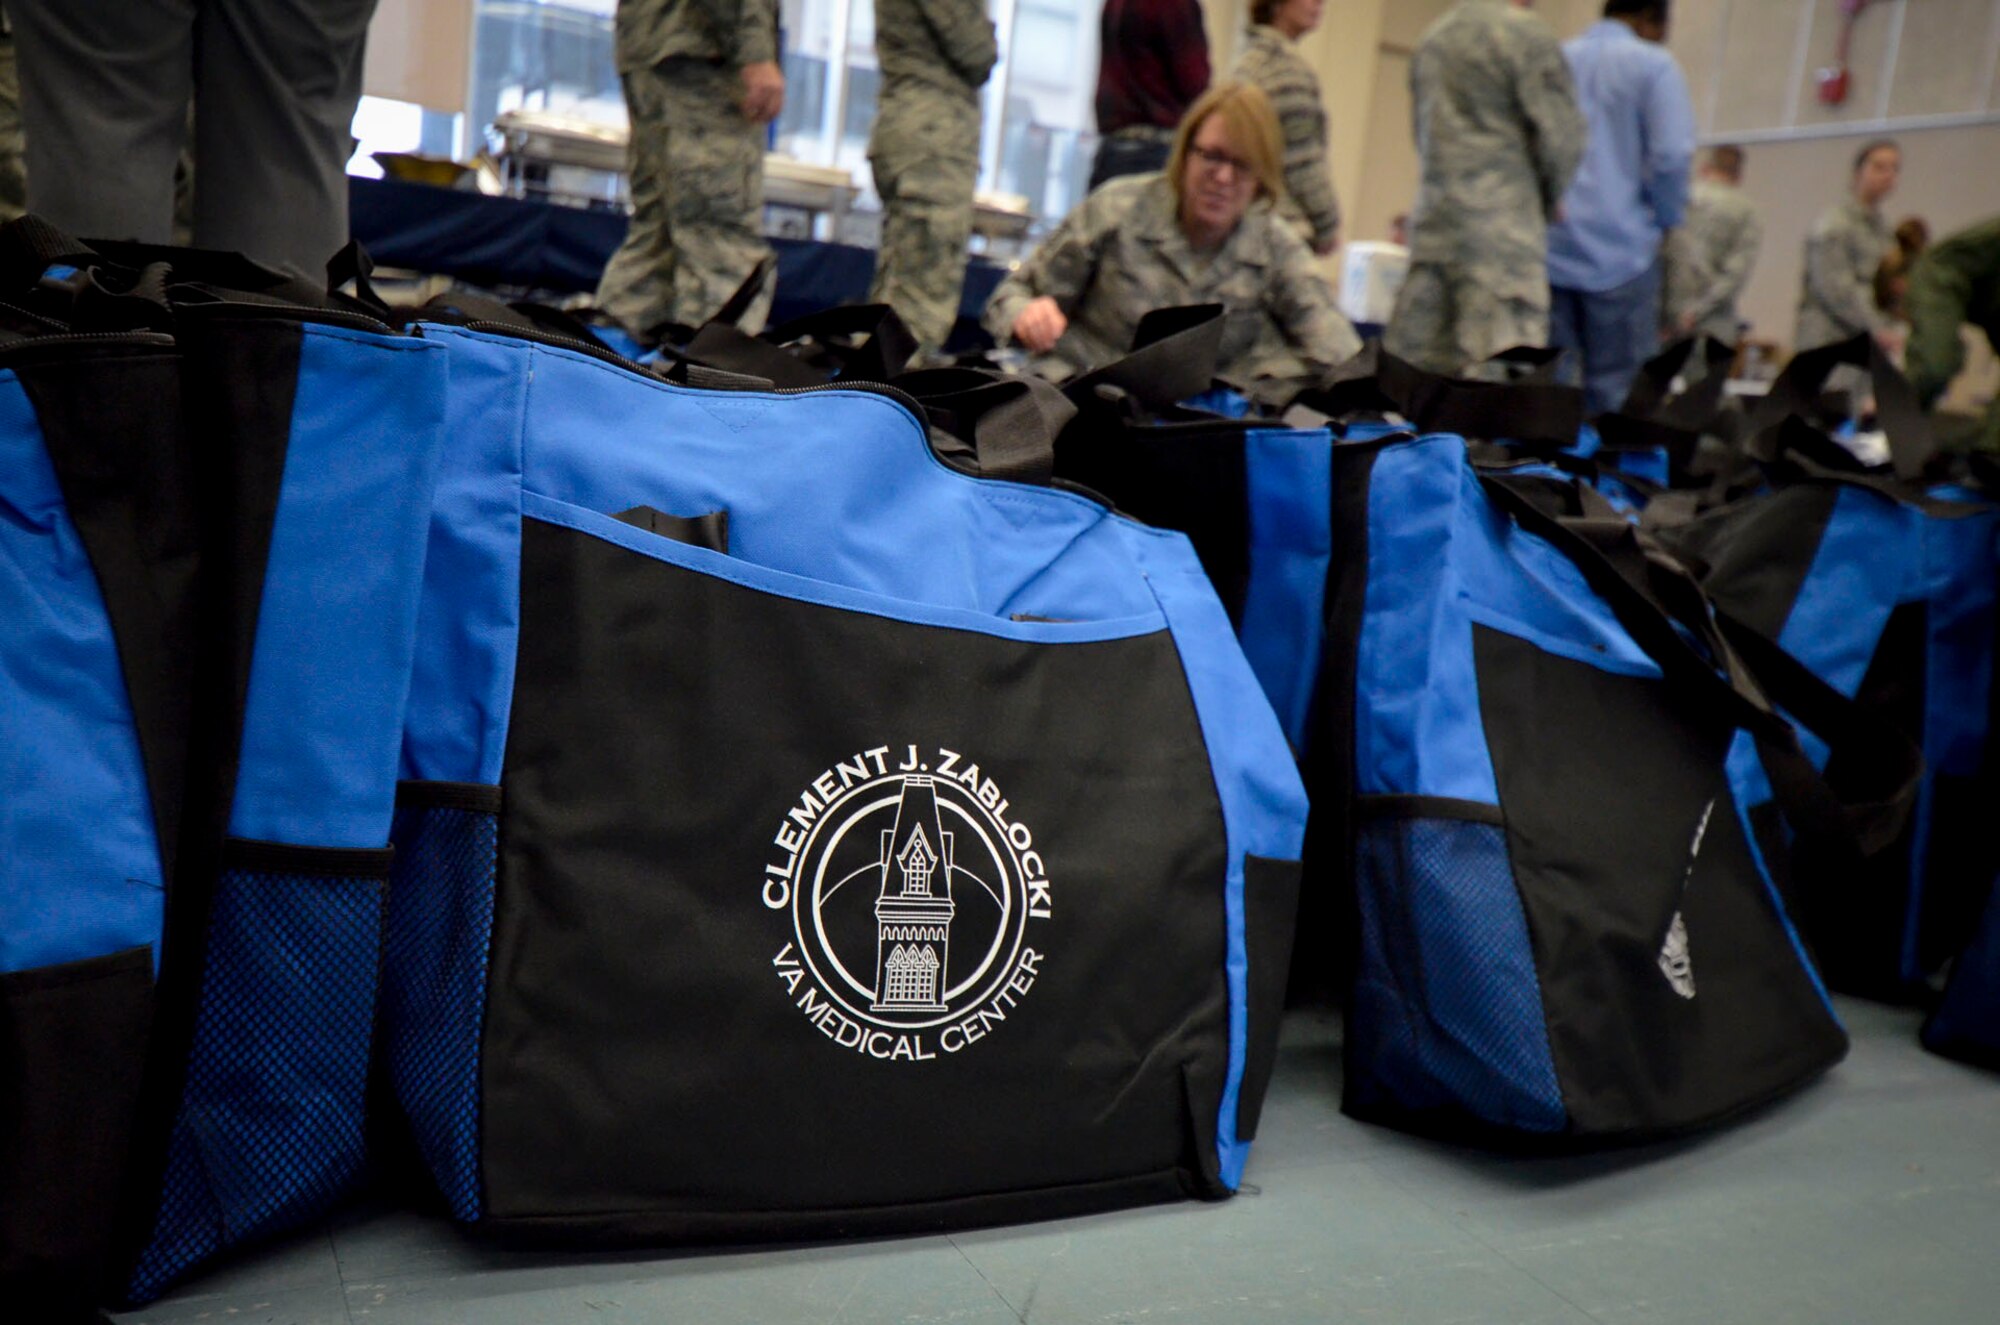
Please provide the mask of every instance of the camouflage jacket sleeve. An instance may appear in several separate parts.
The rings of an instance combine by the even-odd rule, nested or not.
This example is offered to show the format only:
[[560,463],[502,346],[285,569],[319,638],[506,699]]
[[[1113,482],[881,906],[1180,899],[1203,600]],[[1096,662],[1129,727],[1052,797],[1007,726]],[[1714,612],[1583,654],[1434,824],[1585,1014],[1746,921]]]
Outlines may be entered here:
[[1573,76],[1560,45],[1544,31],[1536,30],[1517,45],[1515,56],[1515,91],[1529,131],[1546,216],[1552,218],[1583,157],[1587,128],[1577,101]]
[[921,0],[925,20],[936,36],[940,49],[957,73],[970,86],[976,88],[985,84],[998,57],[995,27],[987,15],[983,0]]
[[1858,253],[1854,228],[1843,220],[1829,219],[1816,225],[1806,241],[1804,281],[1807,289],[1820,308],[1850,334],[1865,330],[1877,330],[1889,325],[1890,317],[1875,306],[1873,282],[1877,263],[1864,264]]
[[1306,246],[1293,232],[1274,226],[1274,259],[1265,301],[1273,319],[1300,356],[1312,380],[1322,380],[1331,369],[1357,354],[1361,348],[1359,336],[1335,305],[1332,287],[1319,273]]
[[1136,196],[1131,190],[1101,188],[1073,210],[1026,260],[1003,279],[989,299],[980,321],[997,344],[1005,347],[1011,339],[1013,326],[1022,309],[1035,298],[1052,296],[1065,313],[1071,317],[1093,280],[1105,247]]
[[[739,66],[776,60],[777,0],[739,0],[733,24],[735,35],[734,62]],[[728,31],[732,25],[722,23],[721,30]]]
[[1906,303],[1911,322],[1906,364],[1911,382],[1927,406],[1943,392],[1963,366],[1965,354],[1959,327],[1970,320],[1988,328],[2000,323],[2000,309],[1975,307],[1976,291],[2000,289],[2000,217],[1949,237],[1927,251],[1911,271]]

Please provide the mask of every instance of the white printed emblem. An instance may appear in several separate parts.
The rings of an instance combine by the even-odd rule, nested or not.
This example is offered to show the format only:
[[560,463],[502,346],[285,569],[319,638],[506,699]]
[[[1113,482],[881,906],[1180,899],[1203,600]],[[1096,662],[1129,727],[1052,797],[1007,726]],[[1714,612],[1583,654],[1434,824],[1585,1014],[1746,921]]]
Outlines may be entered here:
[[[1657,959],[1657,964],[1673,989],[1681,998],[1693,1000],[1696,996],[1687,932],[1682,912],[1676,909]],[[1680,894],[1685,898],[1716,802],[1713,797],[1705,806],[1695,829],[1682,879]]]
[[963,1050],[1000,1030],[1035,984],[1045,961],[1035,931],[1052,918],[1052,884],[1033,834],[991,777],[959,752],[906,745],[898,759],[886,745],[840,760],[813,780],[785,812],[772,841],[779,854],[763,869],[762,902],[790,922],[772,963],[783,994],[814,1027],[839,1047],[876,1059],[921,1062]]

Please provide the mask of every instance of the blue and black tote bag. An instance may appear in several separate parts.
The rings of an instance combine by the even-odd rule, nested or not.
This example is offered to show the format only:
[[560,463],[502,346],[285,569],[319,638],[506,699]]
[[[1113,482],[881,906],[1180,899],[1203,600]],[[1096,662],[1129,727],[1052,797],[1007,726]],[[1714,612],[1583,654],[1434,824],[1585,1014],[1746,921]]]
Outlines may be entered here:
[[572,347],[457,328],[422,328],[450,357],[452,438],[438,487],[405,743],[382,1016],[392,1087],[453,1215],[488,1228],[581,1239],[746,1238],[933,1228],[1231,1191],[1239,1182],[1272,1062],[1295,897],[1304,798],[1282,735],[1184,538],[1134,525],[1074,493],[972,476],[941,462],[912,403],[885,389],[774,393],[682,388]]
[[1686,573],[1581,483],[1474,469],[1460,437],[1336,447],[1337,540],[1324,691],[1322,748],[1342,754],[1316,781],[1315,859],[1352,861],[1348,928],[1337,935],[1301,934],[1301,944],[1339,942],[1351,949],[1344,1107],[1358,1116],[1488,1141],[1552,1144],[1624,1140],[1700,1127],[1792,1090],[1840,1058],[1847,1043],[1767,859],[1775,839],[1766,807],[1785,803],[1816,831],[1868,831],[1873,845],[1907,799],[1915,752],[1870,728],[1876,780],[1841,799],[1819,782],[1761,685],[1780,675],[1794,704],[1835,726],[1853,719],[1838,697],[1768,649],[1755,676]]

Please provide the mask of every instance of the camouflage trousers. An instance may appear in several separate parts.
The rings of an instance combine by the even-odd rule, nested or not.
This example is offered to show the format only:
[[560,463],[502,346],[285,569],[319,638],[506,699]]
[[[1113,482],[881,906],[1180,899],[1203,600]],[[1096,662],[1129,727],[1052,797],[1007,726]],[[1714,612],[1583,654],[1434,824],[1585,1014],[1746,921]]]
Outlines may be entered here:
[[[631,124],[628,164],[633,213],[627,237],[608,264],[597,289],[597,304],[642,338],[667,322],[697,327],[711,318],[771,252],[761,232],[764,128],[743,118],[736,109],[742,93],[738,71],[697,61],[669,60],[651,69],[626,74],[622,77]],[[739,324],[747,332],[763,329],[776,283],[769,280]]]
[[1517,345],[1546,346],[1549,333],[1549,294],[1543,284],[1539,301],[1527,297],[1522,282],[1510,279],[1514,294],[1502,294],[1468,268],[1438,263],[1412,263],[1402,286],[1382,344],[1390,353],[1430,372],[1457,376],[1470,365]]
[[959,312],[974,206],[980,121],[978,107],[920,95],[885,100],[871,135],[869,158],[883,207],[881,235],[869,301],[891,304],[925,351],[939,350],[948,338]]

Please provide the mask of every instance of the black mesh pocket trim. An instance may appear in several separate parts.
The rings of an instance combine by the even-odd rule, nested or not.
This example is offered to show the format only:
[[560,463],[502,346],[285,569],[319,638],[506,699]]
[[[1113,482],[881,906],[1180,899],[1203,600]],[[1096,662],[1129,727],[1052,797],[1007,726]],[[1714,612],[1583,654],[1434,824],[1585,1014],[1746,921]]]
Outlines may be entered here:
[[288,874],[319,878],[342,876],[359,878],[388,879],[393,861],[393,849],[330,848],[308,847],[231,837],[225,841],[222,860],[225,871],[249,874]]
[[399,782],[397,789],[397,805],[399,809],[454,809],[472,813],[497,814],[502,810],[502,787],[490,784],[427,780]]
[[[459,803],[484,799],[497,806],[499,788],[462,784],[408,783],[396,813],[394,836],[399,854],[386,908],[381,1013],[383,1060],[392,1090],[423,1160],[454,1218],[470,1223],[483,1217],[481,1061],[498,855],[498,815]],[[435,787],[446,794],[427,804],[423,795]]]
[[227,867],[216,884],[206,940],[195,1026],[150,1237],[131,1275],[126,1297],[141,1305],[223,1249],[298,1225],[323,1211],[358,1179],[362,1170],[364,1102],[380,952],[382,902],[389,851],[334,851],[232,842],[234,861],[311,861],[368,865],[367,873]]

